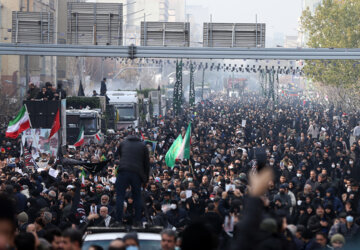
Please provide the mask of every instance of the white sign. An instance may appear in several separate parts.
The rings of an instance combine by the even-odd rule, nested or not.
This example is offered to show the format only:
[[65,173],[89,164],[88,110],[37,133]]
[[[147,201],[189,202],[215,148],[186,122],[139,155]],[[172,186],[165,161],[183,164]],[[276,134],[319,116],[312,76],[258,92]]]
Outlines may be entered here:
[[226,192],[230,190],[234,191],[235,189],[235,185],[233,184],[228,184],[224,187],[226,188]]
[[192,195],[192,190],[188,190],[184,191],[186,192],[186,198],[190,198]]
[[245,127],[246,125],[246,120],[242,120],[242,127]]
[[59,171],[52,168],[50,168],[49,171],[49,175],[55,178],[57,178],[57,177],[59,173]]

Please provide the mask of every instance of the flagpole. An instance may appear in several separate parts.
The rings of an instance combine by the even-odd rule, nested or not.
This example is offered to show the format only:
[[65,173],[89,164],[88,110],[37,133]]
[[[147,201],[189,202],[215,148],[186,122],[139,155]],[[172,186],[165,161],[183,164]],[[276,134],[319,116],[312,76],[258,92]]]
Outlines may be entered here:
[[[60,101],[60,107],[58,107],[59,116],[60,128],[57,132],[58,136],[58,149],[57,156],[59,156],[59,153],[62,149],[62,133],[61,133],[63,128],[61,120],[61,98]],[[62,156],[62,151],[61,154]]]
[[32,130],[32,126],[30,116],[28,111],[27,106],[28,105],[24,104],[27,114],[28,112],[29,118],[30,127]]

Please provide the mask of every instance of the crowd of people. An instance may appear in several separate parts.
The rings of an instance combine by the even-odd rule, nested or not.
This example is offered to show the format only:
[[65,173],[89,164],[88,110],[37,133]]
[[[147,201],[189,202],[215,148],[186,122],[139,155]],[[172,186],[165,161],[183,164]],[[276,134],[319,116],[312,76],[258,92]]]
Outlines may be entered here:
[[[305,102],[296,97],[283,97],[275,104],[253,93],[246,93],[239,98],[231,99],[221,95],[215,95],[191,108],[185,107],[181,115],[174,116],[170,110],[163,117],[155,118],[144,127],[123,129],[105,136],[102,146],[93,143],[76,148],[68,147],[63,158],[95,163],[107,162],[100,171],[93,172],[78,166],[66,166],[53,157],[43,154],[37,161],[44,162],[43,167],[33,171],[25,167],[20,153],[20,140],[1,138],[0,167],[0,200],[0,249],[10,243],[13,237],[15,249],[33,249],[40,246],[56,249],[67,249],[72,244],[81,248],[81,236],[88,226],[112,227],[131,226],[135,223],[136,206],[132,192],[128,189],[124,198],[121,221],[118,220],[116,208],[116,179],[119,175],[119,145],[131,134],[157,143],[149,149],[150,158],[149,167],[150,173],[141,193],[140,227],[159,226],[164,228],[161,245],[163,249],[246,249],[342,249],[356,247],[360,232],[360,195],[359,191],[360,173],[360,130],[358,114],[349,114],[333,107],[325,107],[317,103]],[[172,143],[179,134],[185,135],[186,129],[190,121],[192,126],[190,160],[177,161],[171,169],[165,164],[165,156]],[[121,249],[138,244],[138,239],[131,233],[122,239],[113,240],[111,249]],[[10,228],[1,223],[7,218],[12,223]],[[34,248],[30,247],[27,242],[33,242]],[[13,212],[11,200],[15,202]]]
[[57,84],[57,88],[55,89],[50,82],[46,82],[44,86],[41,86],[41,88],[38,88],[34,83],[30,82],[28,92],[27,90],[26,100],[36,100],[49,101],[54,100],[65,99],[66,97],[66,92],[62,87],[62,83],[60,80]]

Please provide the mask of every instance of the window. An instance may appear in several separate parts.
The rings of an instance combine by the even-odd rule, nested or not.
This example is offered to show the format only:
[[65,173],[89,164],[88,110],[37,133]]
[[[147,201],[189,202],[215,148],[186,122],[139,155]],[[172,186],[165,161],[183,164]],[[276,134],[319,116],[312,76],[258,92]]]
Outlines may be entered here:
[[117,109],[119,116],[119,120],[122,121],[131,121],[136,119],[135,114],[135,108],[133,106],[129,106],[127,107],[118,107]]
[[93,134],[97,132],[97,126],[96,119],[94,118],[82,118],[80,124],[81,122],[81,126],[84,126],[84,133],[87,134]]

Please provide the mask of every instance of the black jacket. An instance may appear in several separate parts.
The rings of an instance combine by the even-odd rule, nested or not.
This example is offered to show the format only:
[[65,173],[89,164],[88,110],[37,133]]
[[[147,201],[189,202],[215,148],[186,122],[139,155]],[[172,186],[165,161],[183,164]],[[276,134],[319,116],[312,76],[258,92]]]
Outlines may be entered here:
[[127,171],[134,172],[140,176],[143,183],[147,183],[149,176],[149,152],[147,148],[143,142],[141,142],[139,138],[135,136],[128,136],[120,145],[119,150],[118,148],[118,153],[120,157],[120,162],[118,172]]
[[106,83],[105,81],[101,81],[100,94],[101,96],[105,96],[106,92],[107,92],[107,88]]

